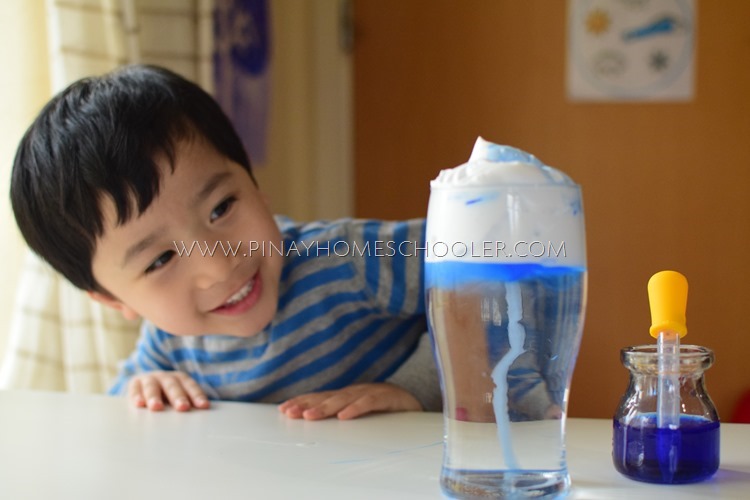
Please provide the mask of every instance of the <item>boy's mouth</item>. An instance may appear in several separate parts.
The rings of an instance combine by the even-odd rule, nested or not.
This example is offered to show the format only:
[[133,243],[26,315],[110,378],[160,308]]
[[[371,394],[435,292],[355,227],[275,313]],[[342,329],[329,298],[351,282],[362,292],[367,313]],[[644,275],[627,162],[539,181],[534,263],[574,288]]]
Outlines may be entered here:
[[223,314],[231,315],[243,313],[252,307],[256,303],[260,296],[261,286],[260,272],[256,272],[256,274],[244,285],[221,305],[215,308],[212,312]]
[[256,281],[251,280],[236,293],[231,297],[228,300],[225,305],[231,306],[237,303],[248,295],[253,288]]

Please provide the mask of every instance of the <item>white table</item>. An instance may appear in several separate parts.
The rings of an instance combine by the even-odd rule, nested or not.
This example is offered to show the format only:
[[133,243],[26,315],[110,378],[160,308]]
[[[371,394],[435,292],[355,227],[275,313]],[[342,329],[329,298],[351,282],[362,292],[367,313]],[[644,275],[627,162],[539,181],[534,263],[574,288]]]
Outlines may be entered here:
[[[133,408],[122,398],[21,391],[0,391],[0,499],[178,499],[182,500],[245,499],[404,499],[441,498],[438,481],[442,452],[442,418],[439,414],[421,413],[382,414],[352,421],[329,420],[314,422],[289,420],[278,413],[273,405],[216,403],[207,411],[153,413]],[[611,422],[607,420],[569,419],[567,443],[569,467],[573,481],[572,499],[687,499],[750,498],[750,425],[723,424],[721,432],[721,469],[707,482],[681,486],[650,485],[629,480],[616,473],[611,463]]]

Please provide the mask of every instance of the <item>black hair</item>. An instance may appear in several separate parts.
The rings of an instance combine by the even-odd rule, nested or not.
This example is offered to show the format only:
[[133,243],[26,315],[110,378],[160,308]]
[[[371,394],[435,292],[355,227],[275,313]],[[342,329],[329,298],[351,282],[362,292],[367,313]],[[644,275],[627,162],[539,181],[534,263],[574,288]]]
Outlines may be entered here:
[[76,286],[84,290],[107,293],[94,277],[91,265],[98,239],[104,232],[102,201],[107,195],[113,200],[117,213],[117,223],[122,224],[143,213],[159,193],[160,171],[155,161],[157,157],[166,157],[174,171],[175,146],[178,141],[202,138],[223,155],[246,169],[252,178],[251,166],[242,143],[228,118],[213,98],[196,84],[166,69],[147,65],[129,65],[99,77],[84,78],[72,84],[47,103],[20,141],[12,171],[10,194],[13,211],[21,233],[31,249]]

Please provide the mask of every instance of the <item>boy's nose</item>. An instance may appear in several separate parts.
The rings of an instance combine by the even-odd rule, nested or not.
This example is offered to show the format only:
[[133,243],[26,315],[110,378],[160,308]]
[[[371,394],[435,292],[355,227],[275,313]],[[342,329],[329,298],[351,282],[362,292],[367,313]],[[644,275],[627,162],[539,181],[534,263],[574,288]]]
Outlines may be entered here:
[[202,289],[206,289],[211,287],[218,283],[228,280],[232,275],[233,271],[239,263],[238,258],[231,255],[227,255],[220,253],[212,255],[191,255],[191,267],[193,271],[194,281],[197,287]]

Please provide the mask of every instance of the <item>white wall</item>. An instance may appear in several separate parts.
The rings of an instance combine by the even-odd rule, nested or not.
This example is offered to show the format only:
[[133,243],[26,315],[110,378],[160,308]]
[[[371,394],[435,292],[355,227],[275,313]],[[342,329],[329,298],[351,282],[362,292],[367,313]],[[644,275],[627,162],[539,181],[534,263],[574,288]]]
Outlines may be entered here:
[[268,159],[265,164],[254,164],[255,173],[262,190],[270,197],[273,210],[301,220],[349,216],[353,214],[353,205],[351,56],[341,43],[342,11],[348,0],[274,0],[270,2],[272,19],[271,112]]
[[7,344],[7,333],[18,274],[25,248],[13,218],[8,195],[10,173],[16,146],[28,125],[49,96],[50,88],[47,58],[47,40],[45,32],[45,15],[44,0],[3,0],[0,4],[0,65],[4,68],[0,72],[0,194],[0,295],[0,360]]

